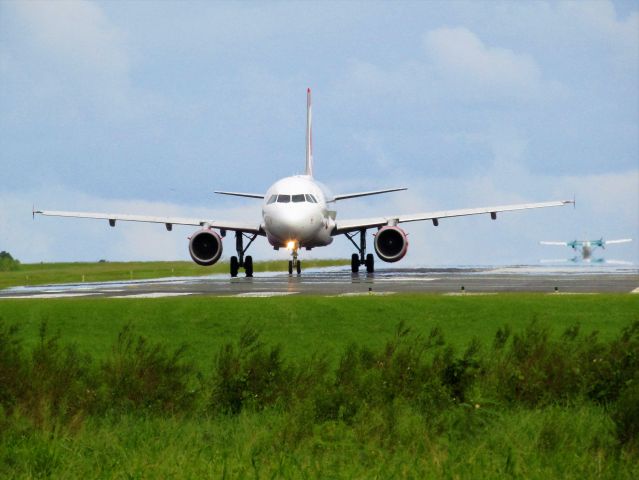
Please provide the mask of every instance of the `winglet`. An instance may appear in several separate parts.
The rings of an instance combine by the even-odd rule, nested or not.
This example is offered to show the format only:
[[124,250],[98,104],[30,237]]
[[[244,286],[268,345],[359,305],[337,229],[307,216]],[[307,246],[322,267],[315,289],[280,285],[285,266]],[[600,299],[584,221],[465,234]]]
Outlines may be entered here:
[[312,177],[313,175],[313,167],[312,144],[312,122],[311,99],[311,90],[309,87],[307,90],[307,117],[306,140],[306,167],[305,174]]

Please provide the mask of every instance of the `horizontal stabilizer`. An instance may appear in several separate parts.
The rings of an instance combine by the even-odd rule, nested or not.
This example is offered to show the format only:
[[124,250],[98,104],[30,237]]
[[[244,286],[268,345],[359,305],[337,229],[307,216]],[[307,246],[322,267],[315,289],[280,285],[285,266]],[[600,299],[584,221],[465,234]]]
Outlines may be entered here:
[[213,193],[225,195],[244,197],[249,198],[263,199],[265,195],[261,194],[247,193],[238,192],[216,191]]
[[407,190],[407,187],[399,187],[401,188],[396,188],[380,190],[361,192],[345,194],[337,195],[334,196],[331,201],[334,201],[347,199],[360,197],[380,194],[392,192],[401,191]]

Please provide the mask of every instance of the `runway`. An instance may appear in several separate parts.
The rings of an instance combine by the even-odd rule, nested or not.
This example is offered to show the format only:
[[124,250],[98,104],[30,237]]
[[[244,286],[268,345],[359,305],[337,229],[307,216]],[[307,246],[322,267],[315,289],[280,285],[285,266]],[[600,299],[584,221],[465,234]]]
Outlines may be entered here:
[[639,270],[635,267],[563,267],[541,266],[509,266],[501,267],[399,268],[381,269],[373,274],[351,274],[349,267],[336,267],[306,270],[299,276],[276,272],[256,273],[254,278],[237,277],[232,279],[227,275],[214,275],[203,277],[180,277],[133,281],[16,287],[0,291],[0,300],[21,298],[42,299],[83,297],[136,298],[156,298],[180,296],[222,296],[243,298],[294,295],[352,296],[361,295],[390,295],[404,293],[433,293],[451,295],[481,295],[505,292],[533,292],[558,294],[639,293]]

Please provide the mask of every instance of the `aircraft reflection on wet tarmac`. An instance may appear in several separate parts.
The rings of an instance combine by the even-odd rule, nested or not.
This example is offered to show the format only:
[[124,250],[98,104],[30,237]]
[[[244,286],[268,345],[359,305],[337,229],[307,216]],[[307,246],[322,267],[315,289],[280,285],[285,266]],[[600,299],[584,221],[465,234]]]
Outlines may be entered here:
[[596,267],[588,268],[536,266],[513,266],[509,267],[469,267],[382,269],[372,274],[351,274],[349,267],[335,267],[306,270],[301,276],[272,272],[256,273],[254,278],[237,278],[229,279],[227,275],[214,275],[203,277],[182,277],[113,282],[16,287],[0,291],[0,299],[20,298],[110,297],[115,298],[151,298],[196,295],[251,297],[263,297],[299,294],[308,295],[350,296],[357,295],[390,295],[396,293],[482,294],[504,292],[591,293],[615,292],[620,293],[639,293],[639,270],[635,267]]

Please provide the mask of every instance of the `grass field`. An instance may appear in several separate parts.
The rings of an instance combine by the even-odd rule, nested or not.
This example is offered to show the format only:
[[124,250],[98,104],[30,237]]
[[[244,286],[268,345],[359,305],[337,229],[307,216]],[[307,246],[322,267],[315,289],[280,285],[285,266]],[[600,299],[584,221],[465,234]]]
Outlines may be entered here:
[[[192,262],[176,261],[174,262],[108,262],[20,264],[19,270],[0,272],[0,289],[13,286],[70,283],[127,280],[134,280],[177,276],[201,276],[219,273],[228,273],[229,267],[226,260],[209,267],[203,267]],[[254,267],[255,272],[270,271],[286,271],[287,266],[285,261],[267,261],[265,262],[255,262]],[[349,262],[345,260],[308,260],[303,262],[304,268],[310,268],[324,266],[345,265]]]
[[633,320],[639,319],[639,295],[553,296],[534,294],[507,294],[496,296],[451,297],[419,294],[384,297],[280,297],[264,298],[182,297],[147,299],[72,299],[42,300],[1,300],[0,305],[0,318],[20,325],[27,346],[32,347],[38,340],[38,331],[41,321],[46,320],[51,331],[61,333],[64,341],[77,344],[81,349],[101,358],[105,356],[122,327],[130,324],[136,332],[152,341],[177,346],[184,343],[189,346],[187,354],[201,367],[207,366],[222,344],[238,337],[243,328],[250,326],[260,331],[263,341],[270,344],[282,344],[286,354],[294,358],[314,353],[324,353],[336,360],[350,341],[378,348],[392,335],[399,321],[404,320],[419,333],[427,334],[432,327],[440,327],[454,346],[461,348],[475,336],[484,342],[491,342],[498,328],[508,324],[517,331],[536,319],[559,333],[572,324],[580,324],[584,331],[599,331],[602,339],[609,340]]
[[[560,296],[527,294],[490,296],[401,295],[390,297],[329,297],[106,299],[8,300],[0,301],[0,477],[17,478],[500,478],[639,478],[639,295]],[[41,337],[43,320],[49,331]]]

